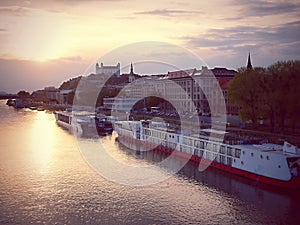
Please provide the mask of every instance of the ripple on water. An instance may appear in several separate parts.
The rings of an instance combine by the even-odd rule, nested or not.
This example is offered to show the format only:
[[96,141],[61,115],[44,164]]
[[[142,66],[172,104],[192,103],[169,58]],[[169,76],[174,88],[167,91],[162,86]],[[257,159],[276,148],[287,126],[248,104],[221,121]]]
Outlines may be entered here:
[[[126,186],[106,180],[91,169],[81,157],[74,139],[70,134],[56,125],[53,115],[23,110],[16,111],[5,106],[4,102],[0,100],[0,224],[163,224],[291,224],[299,221],[299,207],[300,197],[298,193],[284,193],[273,190],[259,188],[213,170],[208,170],[203,173],[198,172],[193,165],[188,165],[178,174],[163,182],[153,185],[141,187]],[[141,163],[143,159],[127,152],[115,142],[113,138],[102,138],[106,146],[110,146],[113,153],[118,155],[119,159],[134,161]]]

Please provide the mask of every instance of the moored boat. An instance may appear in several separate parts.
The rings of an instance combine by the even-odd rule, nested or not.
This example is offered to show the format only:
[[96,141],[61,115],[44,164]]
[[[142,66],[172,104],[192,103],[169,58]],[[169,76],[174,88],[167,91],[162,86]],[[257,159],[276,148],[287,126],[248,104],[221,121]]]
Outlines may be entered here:
[[98,135],[102,135],[111,134],[113,130],[112,123],[106,118],[102,116],[95,116],[95,115],[88,112],[82,112],[72,113],[72,109],[69,109],[65,111],[56,111],[55,114],[56,120],[59,125],[67,129],[71,132],[75,134],[80,137],[98,137]]
[[195,133],[186,133],[183,131],[177,131],[170,128],[168,124],[149,121],[119,121],[115,123],[115,128],[120,140],[137,143],[148,146],[152,149],[157,149],[164,152],[171,153],[180,157],[184,157],[197,162],[213,166],[221,170],[242,176],[262,183],[289,188],[300,189],[300,152],[298,148],[286,142],[282,145],[269,143],[265,140],[256,138],[250,138],[246,139],[233,137],[230,133],[208,129],[200,130]]

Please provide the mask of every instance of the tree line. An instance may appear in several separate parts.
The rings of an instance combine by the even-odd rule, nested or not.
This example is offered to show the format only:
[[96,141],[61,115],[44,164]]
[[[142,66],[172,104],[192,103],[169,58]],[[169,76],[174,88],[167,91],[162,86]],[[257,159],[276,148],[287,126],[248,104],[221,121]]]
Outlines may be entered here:
[[229,100],[240,107],[239,116],[244,121],[250,120],[255,128],[257,126],[259,119],[269,120],[270,128],[272,132],[275,132],[277,128],[283,133],[285,127],[289,126],[294,130],[296,125],[300,120],[300,60],[292,60],[290,61],[279,61],[265,68],[263,67],[257,67],[250,69],[244,67],[240,68],[235,76],[229,85],[228,92]]

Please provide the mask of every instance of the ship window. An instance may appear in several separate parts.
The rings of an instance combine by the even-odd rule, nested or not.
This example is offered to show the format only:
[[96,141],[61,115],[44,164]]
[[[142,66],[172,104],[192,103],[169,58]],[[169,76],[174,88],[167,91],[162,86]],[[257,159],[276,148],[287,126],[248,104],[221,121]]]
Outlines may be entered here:
[[245,151],[242,151],[242,154],[245,155]]
[[217,161],[217,154],[215,153],[213,153],[212,156],[213,157],[212,160]]
[[241,164],[244,165],[244,163],[245,162],[241,161]]
[[207,143],[206,148],[207,150],[211,150],[211,144],[209,143]]
[[270,159],[269,156],[266,156],[266,159],[269,160]]
[[279,166],[278,164],[278,168],[281,168],[280,164]]
[[200,141],[200,148],[202,148],[203,150],[204,146],[204,142],[202,141]]
[[223,164],[225,164],[225,156],[222,156],[221,154],[220,158],[220,162]]
[[213,144],[213,151],[217,151],[217,144]]
[[241,150],[239,149],[235,149],[235,157],[240,158],[241,152]]
[[206,152],[206,158],[209,159],[210,159],[211,155],[211,153],[210,152]]
[[235,159],[232,161],[236,162],[236,159]]
[[203,155],[203,150],[200,150],[200,152],[199,156],[202,157]]
[[231,147],[227,147],[227,155],[232,155],[232,148]]
[[254,153],[251,153],[252,158],[254,155]]
[[260,158],[263,159],[263,155],[260,155]]
[[228,157],[227,159],[228,165],[230,165],[231,167],[232,163],[232,158]]
[[225,146],[222,145],[220,148],[220,153],[225,154]]

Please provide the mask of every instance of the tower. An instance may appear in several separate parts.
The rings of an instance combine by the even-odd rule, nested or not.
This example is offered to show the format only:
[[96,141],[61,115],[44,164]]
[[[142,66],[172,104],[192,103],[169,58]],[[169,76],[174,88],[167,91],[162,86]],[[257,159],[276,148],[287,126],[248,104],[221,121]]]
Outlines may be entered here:
[[96,74],[100,73],[99,72],[99,70],[100,68],[98,63],[96,63]]
[[135,75],[133,70],[133,66],[131,62],[131,64],[129,76],[129,83],[132,83],[135,79]]
[[253,68],[251,62],[250,51],[248,57],[247,68],[248,70],[252,70]]
[[130,74],[133,75],[134,74],[133,70],[133,66],[131,62]]

